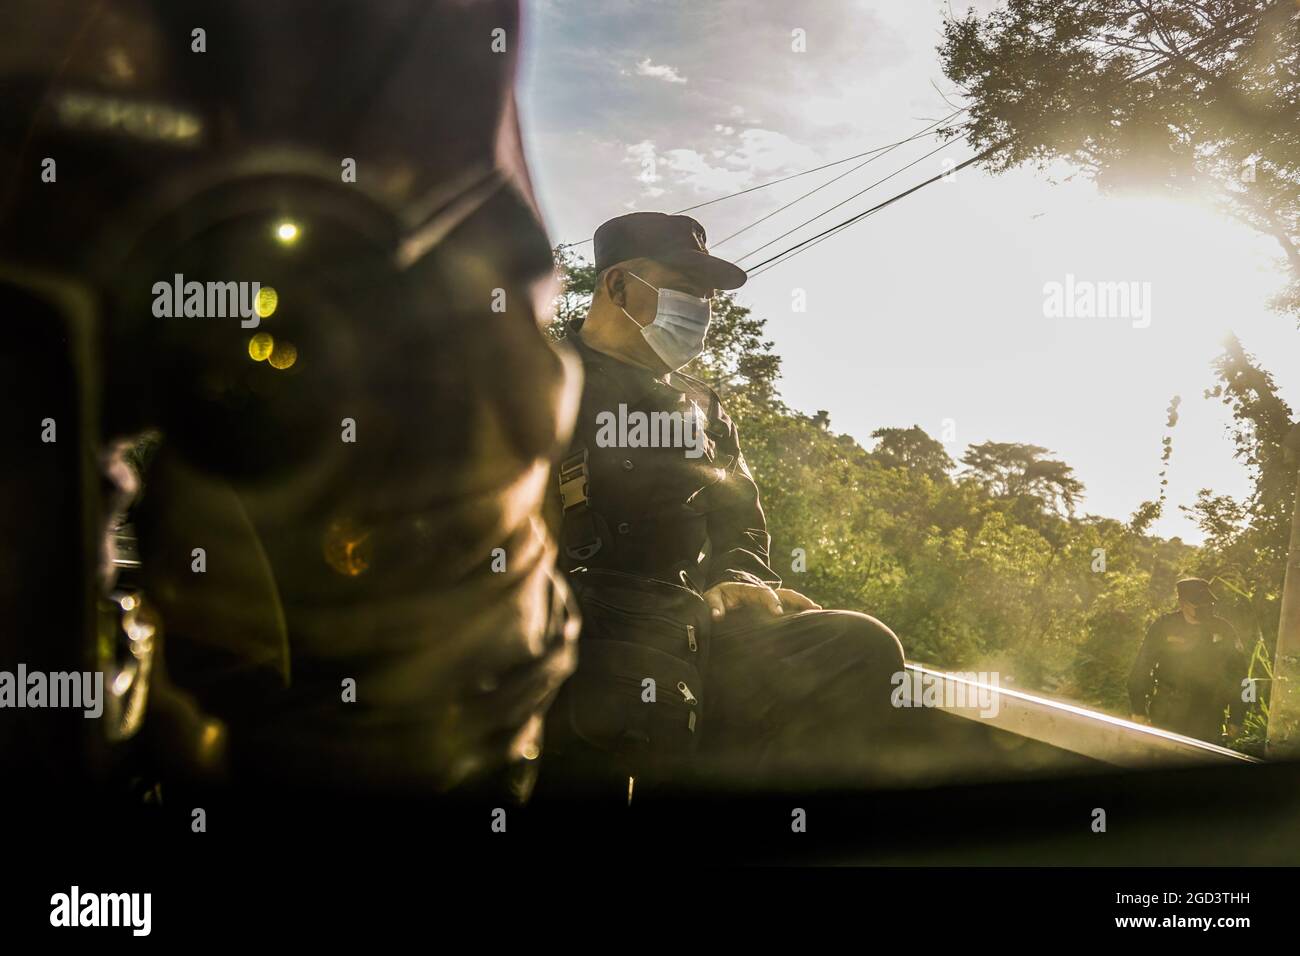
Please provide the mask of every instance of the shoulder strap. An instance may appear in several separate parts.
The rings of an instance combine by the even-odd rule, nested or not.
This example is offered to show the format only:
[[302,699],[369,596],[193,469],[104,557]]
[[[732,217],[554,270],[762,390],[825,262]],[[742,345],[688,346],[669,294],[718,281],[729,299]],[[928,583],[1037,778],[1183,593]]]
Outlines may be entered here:
[[589,505],[589,486],[588,451],[584,443],[573,447],[569,455],[561,461],[558,474],[559,490],[562,507],[562,533],[566,555],[574,560],[588,560],[601,550],[603,542],[598,532],[594,514]]

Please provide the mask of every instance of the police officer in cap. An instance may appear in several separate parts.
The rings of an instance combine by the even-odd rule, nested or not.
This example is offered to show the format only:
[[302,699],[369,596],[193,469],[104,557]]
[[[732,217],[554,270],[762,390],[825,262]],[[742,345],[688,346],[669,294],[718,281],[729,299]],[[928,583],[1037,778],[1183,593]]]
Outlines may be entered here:
[[[702,353],[710,320],[710,301],[716,290],[738,289],[748,278],[742,268],[707,253],[705,229],[691,217],[640,211],[604,222],[594,234],[596,282],[589,312],[566,336],[581,359],[586,375],[573,446],[586,449],[590,496],[581,509],[566,508],[561,529],[561,562],[674,581],[684,574],[711,608],[713,637],[707,676],[709,727],[700,745],[747,776],[777,770],[793,758],[815,774],[845,770],[878,748],[881,723],[889,719],[890,677],[904,669],[900,641],[886,625],[863,613],[824,609],[800,592],[784,586],[770,559],[770,542],[758,488],[742,453],[736,426],[712,387],[680,370]],[[629,447],[600,434],[600,423],[619,413],[679,412],[703,430],[699,448]]]
[[1248,670],[1243,646],[1229,623],[1214,613],[1216,600],[1208,582],[1197,577],[1177,581],[1178,609],[1156,619],[1149,628],[1129,677],[1129,692],[1134,720],[1202,740],[1217,742],[1222,738],[1225,708],[1229,711],[1228,735],[1235,738],[1244,715],[1243,686]]

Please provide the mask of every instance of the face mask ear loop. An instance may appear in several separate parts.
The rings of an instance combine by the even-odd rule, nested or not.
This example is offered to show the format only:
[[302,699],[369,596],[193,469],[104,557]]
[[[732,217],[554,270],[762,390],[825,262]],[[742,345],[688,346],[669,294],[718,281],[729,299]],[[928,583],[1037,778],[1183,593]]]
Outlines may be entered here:
[[661,290],[639,276],[629,270],[626,270],[628,275],[629,275],[646,285],[658,294]]
[[[629,275],[656,291],[656,295],[660,291],[648,282],[629,270],[625,270]],[[640,325],[623,306],[618,307],[628,319],[640,329],[646,328]]]

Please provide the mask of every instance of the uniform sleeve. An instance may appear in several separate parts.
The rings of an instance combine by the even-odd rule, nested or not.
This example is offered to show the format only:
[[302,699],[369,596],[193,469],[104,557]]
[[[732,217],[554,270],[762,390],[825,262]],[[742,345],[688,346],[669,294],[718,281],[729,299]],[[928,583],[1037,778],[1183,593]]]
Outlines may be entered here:
[[1156,619],[1149,628],[1143,641],[1129,675],[1128,685],[1131,713],[1145,714],[1152,681],[1152,672],[1156,663],[1161,632],[1160,619]]
[[759,491],[740,449],[738,431],[735,425],[727,419],[728,433],[719,443],[720,450],[733,457],[718,496],[719,505],[708,513],[708,532],[712,553],[707,587],[726,582],[763,583],[775,588],[781,585],[780,577],[771,569],[769,553],[771,540],[766,528],[766,519],[759,500]]

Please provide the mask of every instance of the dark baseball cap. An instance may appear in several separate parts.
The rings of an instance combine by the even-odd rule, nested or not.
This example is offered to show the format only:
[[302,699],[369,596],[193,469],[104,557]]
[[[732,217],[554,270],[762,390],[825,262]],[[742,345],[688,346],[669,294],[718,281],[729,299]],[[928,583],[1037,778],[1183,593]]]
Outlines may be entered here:
[[706,234],[702,225],[692,217],[654,212],[634,212],[604,222],[594,233],[595,268],[598,274],[610,266],[636,258],[648,258],[680,270],[707,283],[710,288],[728,290],[740,288],[748,280],[745,271],[733,263],[709,254],[706,245]]
[[1216,603],[1216,599],[1211,589],[1209,582],[1200,578],[1190,577],[1178,581],[1176,585],[1178,597],[1182,601],[1197,607],[1212,605]]

